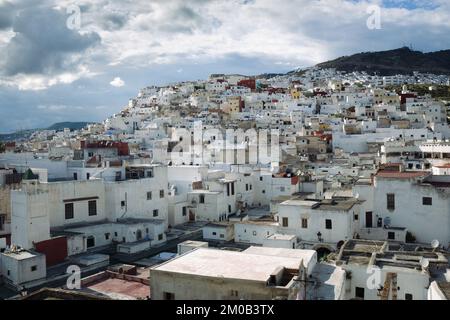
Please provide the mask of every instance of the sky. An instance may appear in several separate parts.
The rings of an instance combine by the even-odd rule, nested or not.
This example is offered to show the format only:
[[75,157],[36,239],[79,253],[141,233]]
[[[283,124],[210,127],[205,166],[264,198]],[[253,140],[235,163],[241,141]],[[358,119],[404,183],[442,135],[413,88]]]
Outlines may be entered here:
[[[213,0],[0,0],[0,132],[10,132],[23,129],[42,128],[61,121],[100,121],[121,110],[144,86],[169,84],[178,81],[205,79],[212,73],[236,73],[254,75],[269,72],[286,72],[301,67],[306,67],[341,56],[362,52],[387,50],[412,45],[414,49],[426,52],[450,49],[450,0]],[[368,27],[367,20],[380,22],[376,27]],[[377,7],[380,13],[378,21],[374,19]]]

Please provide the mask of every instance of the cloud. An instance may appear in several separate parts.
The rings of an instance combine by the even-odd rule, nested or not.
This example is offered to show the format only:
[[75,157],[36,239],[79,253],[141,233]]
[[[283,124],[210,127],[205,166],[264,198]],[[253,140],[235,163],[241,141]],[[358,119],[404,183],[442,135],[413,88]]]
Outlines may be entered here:
[[125,85],[125,82],[119,77],[115,77],[110,83],[111,86],[116,87],[121,87]]
[[0,83],[13,84],[24,90],[40,90],[59,83],[70,83],[76,80],[82,75],[88,75],[87,66],[82,64],[88,49],[101,43],[99,35],[93,32],[81,34],[75,30],[70,30],[66,25],[67,17],[64,12],[49,8],[29,7],[19,11],[14,18],[12,25],[13,36],[0,53]]

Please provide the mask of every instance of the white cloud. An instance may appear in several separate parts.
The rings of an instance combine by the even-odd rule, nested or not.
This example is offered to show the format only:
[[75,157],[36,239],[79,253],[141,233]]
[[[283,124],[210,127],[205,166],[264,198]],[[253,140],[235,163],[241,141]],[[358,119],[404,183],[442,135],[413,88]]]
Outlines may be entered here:
[[119,77],[115,77],[110,83],[112,86],[117,87],[121,87],[125,85],[125,82]]

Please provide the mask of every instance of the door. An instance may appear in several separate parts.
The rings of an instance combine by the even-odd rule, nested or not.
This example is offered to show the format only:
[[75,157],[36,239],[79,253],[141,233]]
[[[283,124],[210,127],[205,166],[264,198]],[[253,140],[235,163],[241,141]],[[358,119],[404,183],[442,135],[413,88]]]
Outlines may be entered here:
[[372,226],[372,212],[370,211],[368,212],[366,212],[366,218],[365,220],[366,224],[366,228],[372,228],[373,224]]

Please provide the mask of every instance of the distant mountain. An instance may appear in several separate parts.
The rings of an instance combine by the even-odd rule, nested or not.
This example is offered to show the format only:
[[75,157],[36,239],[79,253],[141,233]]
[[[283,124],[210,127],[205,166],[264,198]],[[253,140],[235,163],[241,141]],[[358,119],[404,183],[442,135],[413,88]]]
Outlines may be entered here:
[[341,57],[337,59],[319,64],[316,66],[324,69],[329,68],[335,68],[339,71],[351,72],[356,71],[365,71],[370,74],[376,73],[380,75],[411,74],[415,71],[423,73],[443,74],[450,75],[450,50],[437,51],[437,52],[424,53],[419,51],[414,51],[406,47],[398,49],[378,52],[369,52],[359,53],[354,55]]
[[0,134],[0,141],[16,141],[29,139],[29,138],[35,131],[50,130],[61,131],[68,127],[71,130],[79,130],[85,127],[92,122],[60,122],[52,125],[47,128],[30,129],[17,131],[12,133]]
[[47,128],[46,130],[53,130],[60,131],[66,129],[64,128],[68,128],[71,130],[79,130],[87,126],[87,125],[92,122],[58,122],[60,123],[56,123]]

